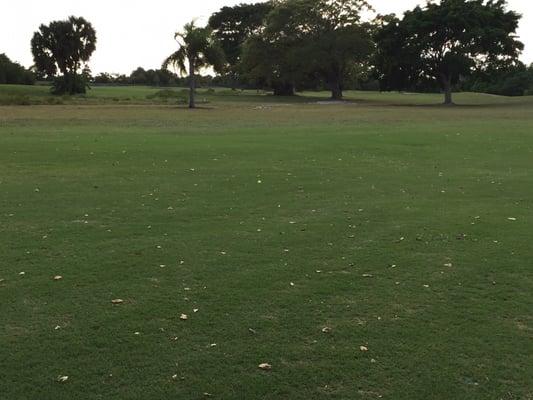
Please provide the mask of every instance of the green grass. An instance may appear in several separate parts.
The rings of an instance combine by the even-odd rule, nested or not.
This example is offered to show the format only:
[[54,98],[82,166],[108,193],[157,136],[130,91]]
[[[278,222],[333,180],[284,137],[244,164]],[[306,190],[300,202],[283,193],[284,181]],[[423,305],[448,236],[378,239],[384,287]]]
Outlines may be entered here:
[[[29,86],[19,85],[0,85],[0,105],[136,105],[180,105],[186,103],[189,89],[172,87],[124,86],[94,86],[88,90],[86,94],[73,96],[54,96],[50,94],[50,87],[42,85]],[[208,89],[202,88],[197,90],[197,101],[202,105],[215,105],[219,103],[276,103],[291,104],[315,102],[324,102],[330,96],[330,92],[303,92],[294,97],[281,97],[273,96],[266,92],[251,90],[233,90],[226,88],[214,88]],[[442,96],[437,94],[405,93],[387,93],[356,91],[344,91],[346,102],[361,102],[367,105],[439,105],[442,101]],[[478,106],[483,105],[516,105],[533,104],[533,96],[515,98],[475,93],[455,93],[454,98],[457,103],[464,105]]]
[[[440,96],[360,93],[347,93],[352,103],[327,105],[315,104],[322,94],[313,93],[293,100],[261,96],[212,96],[208,109],[191,110],[169,105],[80,104],[0,107],[0,392],[1,400],[145,399],[244,399],[532,399],[533,285],[531,238],[533,195],[533,103],[530,98],[513,99],[471,94],[459,94],[456,101],[470,105],[449,108],[426,106],[441,101]],[[152,89],[98,88],[88,96],[120,96],[144,100]],[[257,369],[262,362],[273,364],[270,373]],[[59,375],[69,376],[67,383],[56,382]]]

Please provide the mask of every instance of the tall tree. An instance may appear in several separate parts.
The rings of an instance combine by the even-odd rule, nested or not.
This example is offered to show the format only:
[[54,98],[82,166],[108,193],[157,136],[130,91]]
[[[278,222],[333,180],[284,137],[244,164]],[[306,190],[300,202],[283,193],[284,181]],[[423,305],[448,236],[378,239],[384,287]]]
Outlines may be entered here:
[[62,78],[56,78],[54,84],[54,93],[66,93],[72,94],[85,92],[86,83],[81,72],[85,67],[96,48],[96,33],[90,22],[81,17],[70,16],[68,20],[52,22],[48,25],[41,25],[38,31],[34,33],[31,43],[35,66],[37,71],[50,77],[56,77],[58,72],[62,74]]
[[[283,0],[275,3],[275,8],[267,15],[265,30],[251,43],[255,45],[246,51],[255,50],[256,71],[269,67],[272,74],[277,74],[278,78],[291,79],[314,76],[325,82],[331,91],[333,99],[341,99],[343,82],[349,73],[359,69],[354,66],[367,62],[373,50],[373,46],[369,25],[361,23],[361,12],[371,7],[363,0]],[[274,60],[278,61],[270,65]]]
[[243,47],[242,59],[239,65],[239,69],[243,72],[245,77],[257,87],[268,88],[272,89],[275,96],[290,96],[294,95],[296,83],[301,80],[302,72],[295,60],[294,48],[286,41],[274,41],[263,35],[255,35],[246,41]]
[[224,51],[227,63],[233,68],[237,65],[241,58],[242,47],[246,40],[261,30],[264,25],[265,16],[272,10],[273,4],[269,0],[268,2],[251,4],[241,4],[231,7],[224,7],[210,17],[209,21],[209,25]]
[[444,93],[444,104],[453,104],[452,89],[461,77],[468,76],[475,70],[492,63],[508,62],[517,59],[524,45],[516,39],[516,32],[521,16],[515,12],[507,10],[507,0],[443,0],[439,3],[429,1],[424,8],[418,6],[411,11],[406,12],[403,19],[391,18],[385,20],[375,37],[378,47],[377,68],[382,82],[386,82],[387,87],[401,90],[410,83],[429,78],[436,80]]
[[180,74],[184,75],[188,73],[189,79],[189,108],[195,108],[196,73],[202,68],[211,66],[217,71],[221,71],[224,66],[224,56],[223,51],[219,44],[212,35],[212,30],[207,27],[197,27],[193,21],[184,26],[184,31],[175,33],[175,38],[179,45],[179,49],[167,58],[163,63],[162,69],[167,69],[171,66],[176,68]]

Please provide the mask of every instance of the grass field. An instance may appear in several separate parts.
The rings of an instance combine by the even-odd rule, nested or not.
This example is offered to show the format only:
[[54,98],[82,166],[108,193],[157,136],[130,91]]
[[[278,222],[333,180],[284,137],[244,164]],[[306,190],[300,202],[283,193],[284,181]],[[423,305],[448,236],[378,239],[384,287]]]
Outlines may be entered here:
[[[460,93],[457,107],[429,106],[442,100],[438,95],[348,93],[348,104],[322,104],[316,92],[292,100],[245,93],[239,95],[209,94],[207,108],[191,111],[172,105],[143,103],[155,88],[97,88],[84,99],[64,99],[64,105],[0,106],[0,400],[155,399],[533,399],[533,273],[531,248],[533,219],[533,100]],[[34,88],[24,95],[46,99],[49,95]],[[0,96],[29,89],[0,87]],[[272,371],[259,370],[259,363],[271,363]]]

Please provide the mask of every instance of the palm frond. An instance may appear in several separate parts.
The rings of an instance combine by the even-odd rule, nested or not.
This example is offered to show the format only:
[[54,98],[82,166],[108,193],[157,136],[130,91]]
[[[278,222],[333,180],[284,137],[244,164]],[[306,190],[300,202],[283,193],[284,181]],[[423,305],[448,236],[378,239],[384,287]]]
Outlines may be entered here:
[[180,74],[187,74],[186,64],[187,56],[185,47],[180,47],[180,49],[175,52],[165,59],[162,65],[162,69],[167,69],[170,67],[177,69]]

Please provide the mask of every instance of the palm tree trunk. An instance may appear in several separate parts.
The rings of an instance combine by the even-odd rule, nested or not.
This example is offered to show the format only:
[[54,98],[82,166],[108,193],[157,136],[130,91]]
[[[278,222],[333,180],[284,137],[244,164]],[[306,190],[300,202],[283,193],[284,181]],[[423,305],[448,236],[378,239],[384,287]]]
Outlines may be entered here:
[[191,109],[195,108],[195,79],[194,62],[194,58],[191,57],[189,60],[189,108]]

